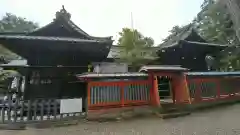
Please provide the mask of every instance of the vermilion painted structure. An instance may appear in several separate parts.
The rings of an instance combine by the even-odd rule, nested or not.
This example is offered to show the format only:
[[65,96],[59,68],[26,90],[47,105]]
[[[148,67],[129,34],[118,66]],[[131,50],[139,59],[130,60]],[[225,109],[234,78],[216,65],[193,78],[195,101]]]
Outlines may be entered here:
[[164,77],[172,78],[170,84],[172,89],[170,90],[168,90],[172,93],[171,95],[173,103],[186,103],[190,102],[188,96],[186,81],[186,78],[183,72],[188,70],[186,68],[182,68],[179,66],[145,66],[140,69],[140,72],[147,72],[148,75],[150,79],[149,80],[153,87],[153,96],[152,100],[154,100],[154,105],[160,105],[160,99],[161,93],[158,92],[160,86],[158,86],[158,82],[157,77],[160,76]]
[[208,102],[223,101],[240,99],[240,72],[204,72],[206,73],[198,72],[188,72],[190,73],[186,73],[187,77],[187,82],[189,90],[189,96],[193,104],[196,104],[204,102]]
[[86,74],[78,75],[78,78],[84,79],[88,82],[87,95],[87,99],[88,109],[90,110],[94,110],[98,109],[107,108],[125,107],[129,106],[146,105],[150,105],[151,103],[150,97],[152,97],[151,94],[150,81],[147,75],[148,74],[140,73],[133,73],[123,74],[125,73],[117,74],[102,74],[88,73]]
[[[88,85],[87,94],[88,105],[88,110],[93,110],[115,108],[119,108],[133,106],[143,106],[147,105],[152,106],[160,106],[165,103],[169,102],[173,104],[195,104],[209,102],[226,101],[231,100],[240,99],[240,86],[239,88],[240,80],[240,72],[187,72],[187,69],[176,66],[145,66],[141,68],[139,73],[103,74],[89,73],[78,75],[77,76],[79,79],[87,81]],[[159,80],[159,77],[168,77],[170,84],[169,90],[169,94],[168,98],[163,97],[160,89],[164,85],[161,85],[161,80]]]

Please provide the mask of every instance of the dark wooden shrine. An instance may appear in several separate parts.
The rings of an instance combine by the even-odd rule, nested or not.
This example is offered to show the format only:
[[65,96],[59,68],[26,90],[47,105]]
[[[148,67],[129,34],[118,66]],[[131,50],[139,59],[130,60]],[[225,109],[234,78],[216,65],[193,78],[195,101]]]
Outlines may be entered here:
[[26,59],[28,64],[23,66],[2,66],[6,69],[15,69],[22,73],[26,78],[26,82],[24,99],[47,98],[61,98],[78,96],[82,96],[83,92],[85,92],[85,84],[76,81],[75,74],[86,72],[88,72],[88,65],[93,62],[100,62],[106,59],[112,45],[113,40],[109,37],[93,37],[86,33],[70,20],[71,16],[63,7],[60,11],[56,13],[56,18],[49,24],[43,27],[28,33],[4,33],[0,34],[0,43],[10,50]]
[[190,69],[192,71],[205,71],[209,70],[208,66],[208,61],[212,64],[210,69],[215,69],[216,64],[213,59],[212,61],[207,59],[210,57],[215,58],[215,62],[216,62],[216,57],[219,52],[227,47],[229,45],[222,45],[209,43],[205,40],[193,29],[191,25],[187,25],[184,30],[172,38],[172,39],[165,42],[160,45],[160,49],[158,52],[159,60],[162,65],[181,65],[182,67]]

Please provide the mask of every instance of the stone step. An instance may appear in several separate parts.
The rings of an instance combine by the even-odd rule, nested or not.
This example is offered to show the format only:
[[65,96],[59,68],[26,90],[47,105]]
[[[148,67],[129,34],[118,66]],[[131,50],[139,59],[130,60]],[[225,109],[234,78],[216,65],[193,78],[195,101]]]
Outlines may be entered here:
[[186,104],[187,105],[182,104],[184,105],[172,104],[174,103],[170,104],[163,104],[161,105],[162,109],[163,110],[167,112],[171,112],[178,111],[188,110],[188,105]]
[[0,130],[25,130],[26,129],[26,125],[23,123],[7,123],[5,124],[0,124]]
[[162,108],[161,113],[166,113],[179,112],[181,110],[177,108]]
[[161,107],[166,108],[172,107],[171,108],[176,106],[176,104],[172,103],[161,103]]
[[163,119],[168,119],[173,118],[186,116],[191,114],[192,113],[186,111],[184,112],[179,112],[165,113],[160,113],[159,116],[160,117]]

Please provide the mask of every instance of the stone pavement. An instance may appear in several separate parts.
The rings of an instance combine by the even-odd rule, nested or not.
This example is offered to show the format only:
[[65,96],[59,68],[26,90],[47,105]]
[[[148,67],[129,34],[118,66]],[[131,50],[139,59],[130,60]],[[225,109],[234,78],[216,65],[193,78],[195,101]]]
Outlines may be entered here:
[[47,129],[30,129],[22,131],[0,131],[0,135],[240,135],[240,104],[236,104],[231,106],[225,106],[221,108],[212,109],[193,113],[189,116],[163,120],[159,118],[146,118],[135,120],[112,122],[96,123],[98,122],[88,122],[80,123],[79,125],[75,126],[57,128]]

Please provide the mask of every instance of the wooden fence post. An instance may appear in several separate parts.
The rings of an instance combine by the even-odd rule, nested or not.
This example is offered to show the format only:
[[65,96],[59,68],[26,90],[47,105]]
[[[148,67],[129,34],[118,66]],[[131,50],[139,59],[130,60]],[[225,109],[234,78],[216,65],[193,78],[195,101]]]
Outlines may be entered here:
[[196,90],[195,99],[197,99],[197,103],[198,102],[202,100],[201,95],[201,82],[199,80],[195,81],[196,83]]
[[156,106],[161,106],[160,103],[160,99],[158,91],[158,81],[157,76],[151,75],[150,83],[148,84],[152,85],[149,87],[152,87],[152,92],[150,93],[153,93],[149,95],[151,95],[151,99],[153,100],[153,104]]
[[30,99],[28,102],[28,107],[27,112],[28,110],[27,116],[27,120],[32,120],[32,103]]
[[189,104],[192,104],[192,100],[189,89],[188,85],[187,76],[185,75],[183,75],[183,79],[184,79],[183,83],[183,87],[186,93],[185,94],[187,95]]
[[[86,108],[90,108],[89,107],[91,104],[91,97],[92,99],[91,94],[91,86],[92,88],[91,82],[87,82],[87,104]],[[86,109],[86,111],[87,111],[87,110]]]
[[219,99],[221,95],[221,91],[220,82],[218,79],[215,83],[216,83],[217,95],[218,100]]
[[121,106],[124,107],[124,88],[125,84],[123,83],[121,83],[119,87],[120,87],[120,91],[121,91],[120,95],[121,101]]

